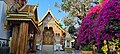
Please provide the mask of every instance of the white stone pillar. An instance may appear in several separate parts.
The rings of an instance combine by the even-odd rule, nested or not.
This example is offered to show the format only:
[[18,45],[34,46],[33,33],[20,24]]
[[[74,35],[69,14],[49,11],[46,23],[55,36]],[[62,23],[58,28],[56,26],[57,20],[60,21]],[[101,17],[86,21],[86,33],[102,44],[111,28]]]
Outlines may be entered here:
[[67,47],[67,40],[65,40],[65,47]]
[[70,39],[70,48],[72,48],[72,43]]

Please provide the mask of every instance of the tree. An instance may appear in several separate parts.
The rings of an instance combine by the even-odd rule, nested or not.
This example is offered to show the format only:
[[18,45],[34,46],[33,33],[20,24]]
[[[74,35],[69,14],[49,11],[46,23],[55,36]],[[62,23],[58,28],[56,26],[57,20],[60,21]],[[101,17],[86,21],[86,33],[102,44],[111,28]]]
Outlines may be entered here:
[[[90,3],[95,2],[97,3],[96,0],[95,1],[91,0],[62,0],[62,4],[58,5],[60,4],[56,3],[55,4],[54,6],[59,8],[63,11],[68,12],[70,16],[69,19],[72,15],[72,17],[77,17],[81,20],[82,19],[86,16],[88,10],[91,6]],[[60,11],[59,10],[59,12],[60,12]]]
[[76,35],[77,31],[77,30],[74,26],[70,26],[68,29],[69,34],[74,35]]
[[73,20],[75,20],[73,17],[69,18],[71,16],[67,16],[63,18],[63,24],[64,22],[65,26],[68,26],[76,24],[77,23]]
[[77,29],[74,27],[77,23],[73,17],[69,18],[67,15],[64,19],[63,17],[63,22],[66,27],[65,31],[66,30],[70,33],[68,34],[75,35],[77,33]]

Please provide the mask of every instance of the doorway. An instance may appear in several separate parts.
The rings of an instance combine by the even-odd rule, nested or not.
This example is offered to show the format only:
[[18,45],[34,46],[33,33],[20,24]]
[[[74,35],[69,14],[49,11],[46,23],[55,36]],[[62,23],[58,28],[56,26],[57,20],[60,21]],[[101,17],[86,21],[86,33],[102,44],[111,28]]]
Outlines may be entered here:
[[43,36],[43,45],[54,45],[54,37],[53,39],[54,35],[53,28],[51,26],[50,28],[44,27]]

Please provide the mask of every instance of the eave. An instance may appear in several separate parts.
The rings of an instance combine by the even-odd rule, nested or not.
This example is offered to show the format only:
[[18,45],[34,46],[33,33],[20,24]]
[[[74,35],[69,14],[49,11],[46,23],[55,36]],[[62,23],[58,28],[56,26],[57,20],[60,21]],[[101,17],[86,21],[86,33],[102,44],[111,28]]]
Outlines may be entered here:
[[41,22],[37,25],[40,26],[44,23]]
[[7,21],[28,21],[32,22],[33,26],[34,25],[38,32],[40,32],[39,28],[38,28],[32,18],[6,18]]
[[30,15],[27,14],[23,14],[19,13],[15,14],[17,13],[9,13],[8,16],[24,16],[25,17]]
[[65,33],[65,29],[64,31],[63,28],[62,28],[57,24],[55,23],[57,27]]

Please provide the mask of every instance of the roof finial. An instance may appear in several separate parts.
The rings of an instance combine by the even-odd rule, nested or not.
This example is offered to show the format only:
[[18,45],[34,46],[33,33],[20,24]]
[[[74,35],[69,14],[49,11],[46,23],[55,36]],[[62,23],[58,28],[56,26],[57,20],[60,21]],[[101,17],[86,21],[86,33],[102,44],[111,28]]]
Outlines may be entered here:
[[50,3],[48,6],[48,10],[50,10]]
[[36,5],[38,8],[39,3],[37,3]]

